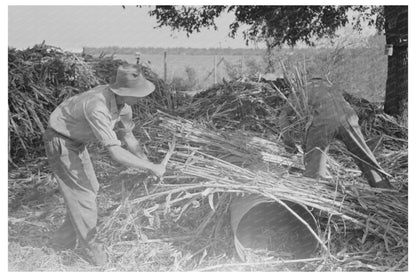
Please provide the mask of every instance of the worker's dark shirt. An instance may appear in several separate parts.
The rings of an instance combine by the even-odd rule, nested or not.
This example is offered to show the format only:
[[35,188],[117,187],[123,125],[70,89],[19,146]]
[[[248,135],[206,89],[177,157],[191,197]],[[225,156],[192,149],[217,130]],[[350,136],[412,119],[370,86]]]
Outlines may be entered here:
[[355,111],[343,97],[341,91],[335,86],[331,85],[327,82],[322,80],[313,80],[307,84],[308,103],[309,105],[312,123],[315,126],[326,126],[327,129],[336,128],[351,116],[356,116]]
[[[300,130],[303,135],[293,134],[292,124],[296,123],[300,118],[289,104],[286,104],[282,110],[279,117],[279,126],[283,135],[282,138],[284,143],[292,147],[296,144],[304,145],[306,139],[305,135],[307,130],[311,126],[322,128],[322,136],[332,132],[342,124],[346,124],[347,119],[356,115],[355,111],[343,97],[341,91],[337,87],[330,84],[326,81],[321,79],[316,79],[308,82],[306,88],[306,94],[308,98],[308,117],[303,119],[306,123],[305,129]],[[289,100],[292,104],[296,103],[295,98],[292,93],[289,98]]]

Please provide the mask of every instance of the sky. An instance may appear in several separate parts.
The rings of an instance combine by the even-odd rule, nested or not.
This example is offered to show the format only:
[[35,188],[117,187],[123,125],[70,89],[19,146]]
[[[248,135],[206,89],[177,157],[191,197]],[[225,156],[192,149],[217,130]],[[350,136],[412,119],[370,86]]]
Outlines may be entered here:
[[[71,51],[80,51],[84,47],[102,47],[109,46],[132,47],[160,47],[164,48],[172,47],[209,48],[223,47],[237,48],[256,47],[252,43],[247,46],[240,30],[234,40],[228,36],[229,26],[234,20],[234,14],[223,13],[216,21],[218,29],[202,29],[200,33],[195,32],[187,37],[184,31],[172,31],[169,27],[155,28],[157,24],[155,17],[151,17],[148,12],[151,8],[147,6],[137,7],[133,5],[127,6],[124,10],[121,4],[106,5],[65,5],[56,6],[50,5],[8,5],[8,46],[20,49],[31,47],[45,40],[46,44],[62,48]],[[374,29],[365,29],[364,34],[358,34],[347,28],[340,31],[362,37],[374,33]],[[260,47],[264,47],[263,43],[258,45]],[[242,29],[248,28],[243,26]]]
[[172,32],[170,28],[166,27],[155,29],[157,25],[155,18],[148,15],[149,6],[140,7],[132,6],[127,6],[124,10],[120,4],[111,6],[8,6],[8,45],[20,49],[30,47],[45,40],[46,44],[60,47],[66,50],[78,50],[85,46],[93,47],[112,46],[141,47],[185,47],[200,48],[221,47],[242,48],[246,47],[241,34],[234,40],[228,37],[229,27],[235,16],[227,13],[217,20],[218,30],[204,30],[200,33],[194,33],[188,38],[184,32]]

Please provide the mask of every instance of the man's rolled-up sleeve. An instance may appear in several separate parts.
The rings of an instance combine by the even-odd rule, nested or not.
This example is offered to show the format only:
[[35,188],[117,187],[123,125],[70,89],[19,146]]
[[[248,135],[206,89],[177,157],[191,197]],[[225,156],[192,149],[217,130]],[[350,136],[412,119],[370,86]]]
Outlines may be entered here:
[[99,142],[104,146],[121,146],[121,142],[118,139],[115,132],[114,132],[112,124],[111,117],[106,107],[102,107],[101,105],[97,105],[96,107],[90,108],[87,107],[85,111],[85,117],[88,122],[90,126],[92,131]]

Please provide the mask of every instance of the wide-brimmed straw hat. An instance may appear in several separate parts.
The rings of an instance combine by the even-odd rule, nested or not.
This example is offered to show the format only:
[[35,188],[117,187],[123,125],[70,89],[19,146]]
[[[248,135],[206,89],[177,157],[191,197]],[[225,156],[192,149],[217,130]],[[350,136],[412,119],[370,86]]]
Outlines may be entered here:
[[110,84],[110,88],[118,95],[123,96],[140,97],[144,97],[148,95],[154,91],[155,87],[153,83],[144,78],[141,72],[139,65],[128,64],[124,64],[119,67],[117,71],[116,80],[113,84]]

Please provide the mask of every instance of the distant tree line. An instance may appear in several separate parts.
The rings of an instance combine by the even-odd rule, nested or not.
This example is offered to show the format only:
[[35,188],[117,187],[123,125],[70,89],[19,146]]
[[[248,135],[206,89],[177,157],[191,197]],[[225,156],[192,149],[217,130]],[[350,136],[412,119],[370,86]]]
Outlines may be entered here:
[[[224,56],[266,56],[266,48],[201,48],[179,47],[172,48],[154,47],[129,47],[107,46],[105,47],[84,47],[83,52],[90,55],[97,56],[104,54],[107,55],[118,54],[133,55],[137,52],[147,55],[162,55],[166,50],[169,55],[204,55],[211,56],[215,55]],[[376,34],[367,38],[367,46],[360,44],[358,47],[356,44],[355,48],[373,48],[380,44],[384,44],[384,36]],[[314,52],[318,49],[314,47],[302,48],[282,47],[284,48],[277,48],[273,49],[273,52],[285,53],[302,52]],[[325,46],[329,49],[335,48],[335,46]],[[321,47],[320,50],[326,50]]]
[[106,47],[84,47],[83,49],[84,53],[92,55],[99,55],[103,53],[110,55],[113,54],[120,54],[133,55],[137,52],[140,52],[141,54],[156,55],[162,55],[166,51],[172,55],[228,55],[245,56],[260,55],[264,55],[266,49],[261,49],[229,48],[200,48],[178,47],[173,48],[151,47],[127,47],[110,46]]

